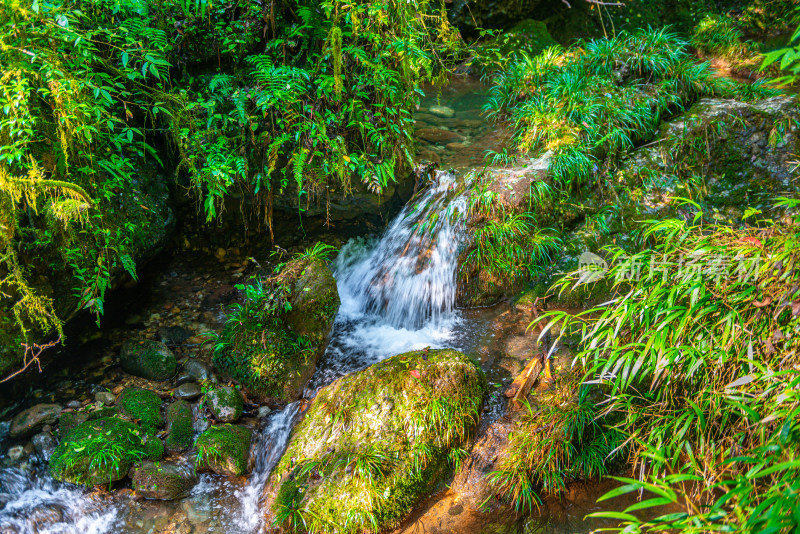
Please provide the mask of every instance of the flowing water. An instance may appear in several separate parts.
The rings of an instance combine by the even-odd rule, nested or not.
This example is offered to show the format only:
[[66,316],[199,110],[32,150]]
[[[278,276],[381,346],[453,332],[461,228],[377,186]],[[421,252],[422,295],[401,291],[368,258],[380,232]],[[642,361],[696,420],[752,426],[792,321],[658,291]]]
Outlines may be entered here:
[[[379,238],[355,239],[343,246],[333,266],[341,301],[328,346],[304,395],[309,400],[318,390],[340,376],[357,371],[393,355],[416,349],[451,347],[474,353],[492,337],[479,313],[456,309],[457,259],[464,243],[465,184],[453,172],[437,172],[431,184],[412,199]],[[260,532],[264,528],[260,500],[269,475],[286,448],[293,426],[301,415],[301,403],[292,403],[280,411],[271,413],[256,434],[252,451],[253,469],[247,479],[231,479],[205,473],[188,498],[170,503],[140,501],[125,493],[92,492],[69,485],[55,483],[46,473],[46,461],[32,466],[26,473],[16,468],[0,468],[0,533],[79,533],[83,534],[179,532],[241,534]],[[461,142],[444,146],[426,145],[429,154],[462,169],[476,165],[484,149],[481,139],[502,139],[502,135],[482,127],[474,132],[458,130]],[[467,119],[479,106],[482,96],[472,84],[463,93],[458,113],[464,116],[439,125],[435,117],[429,116],[424,128],[448,127],[456,131]],[[496,418],[503,411],[502,395],[494,394],[483,420]]]

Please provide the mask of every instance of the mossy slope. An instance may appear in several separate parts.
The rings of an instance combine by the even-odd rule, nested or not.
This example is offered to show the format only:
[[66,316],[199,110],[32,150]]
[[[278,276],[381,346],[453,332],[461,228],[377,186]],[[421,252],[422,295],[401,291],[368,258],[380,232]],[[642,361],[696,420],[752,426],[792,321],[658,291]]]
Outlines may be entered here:
[[305,522],[309,531],[344,532],[380,531],[397,525],[419,501],[437,486],[477,423],[486,385],[482,371],[462,353],[452,350],[410,352],[395,356],[360,372],[341,378],[319,392],[303,421],[297,427],[285,454],[273,473],[266,490],[268,512],[287,528],[297,528]]

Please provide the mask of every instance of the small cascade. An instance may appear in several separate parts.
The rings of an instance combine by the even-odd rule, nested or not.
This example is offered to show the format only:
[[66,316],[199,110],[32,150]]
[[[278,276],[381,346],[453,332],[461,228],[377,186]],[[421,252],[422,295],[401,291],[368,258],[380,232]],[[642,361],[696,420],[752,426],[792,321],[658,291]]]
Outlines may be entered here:
[[461,319],[455,307],[457,287],[457,260],[464,230],[464,213],[467,207],[466,198],[459,190],[456,175],[438,171],[433,184],[405,207],[378,240],[353,239],[343,247],[333,267],[342,303],[336,321],[331,341],[306,394],[313,395],[313,390],[344,374],[358,370],[392,355],[411,350],[451,345],[453,330]]
[[264,514],[260,506],[260,502],[264,488],[272,471],[280,459],[287,445],[292,428],[300,410],[300,402],[293,402],[285,407],[282,411],[271,415],[267,425],[256,437],[253,449],[254,465],[253,470],[246,485],[235,493],[241,506],[235,521],[242,532],[258,532],[262,526]]
[[0,531],[24,534],[72,534],[78,532],[82,534],[100,534],[109,532],[119,515],[116,507],[78,487],[56,482],[44,472],[35,471],[32,475],[16,468],[2,468],[0,472],[0,501],[4,506],[0,512]]

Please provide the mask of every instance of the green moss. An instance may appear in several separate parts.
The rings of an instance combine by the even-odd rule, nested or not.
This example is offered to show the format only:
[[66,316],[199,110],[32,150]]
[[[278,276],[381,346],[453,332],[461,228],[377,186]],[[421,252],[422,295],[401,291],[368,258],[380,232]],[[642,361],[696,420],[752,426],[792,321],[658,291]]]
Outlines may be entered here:
[[223,422],[232,423],[239,419],[243,413],[244,403],[243,397],[239,390],[232,387],[215,387],[206,394],[206,402],[212,412],[217,419]]
[[[321,354],[340,303],[335,281],[329,268],[320,260],[299,259],[288,263],[278,275],[261,284],[257,283],[247,290],[248,300],[232,312],[222,332],[212,360],[215,366],[255,395],[286,401],[296,398],[315,369],[316,360]],[[284,304],[274,309],[274,301],[286,299]]]
[[416,351],[398,355],[358,373],[341,378],[319,392],[305,417],[294,431],[292,440],[272,476],[268,486],[276,488],[268,503],[278,522],[306,521],[308,530],[343,532],[379,531],[397,526],[413,507],[439,484],[449,469],[448,455],[465,442],[477,423],[486,387],[485,377],[476,364],[459,352],[451,350]]
[[147,453],[147,447],[145,443],[145,434],[137,425],[115,417],[111,417],[84,422],[71,429],[55,450],[49,461],[50,473],[56,480],[91,486],[116,481],[125,477],[133,463],[145,457]]
[[157,461],[164,457],[165,451],[164,443],[158,437],[150,436],[145,443],[144,454],[145,452],[145,458],[152,461]]
[[180,451],[191,447],[194,441],[193,415],[191,407],[185,400],[177,400],[169,406],[166,413],[166,417],[168,434],[166,440],[166,447],[170,450]]
[[135,339],[125,342],[120,351],[120,363],[124,370],[130,374],[152,380],[165,380],[174,376],[177,369],[177,361],[171,350],[162,343],[150,340],[139,340]]
[[132,419],[139,421],[143,429],[151,434],[155,433],[157,428],[163,426],[163,419],[161,415],[161,400],[154,392],[145,389],[129,387],[125,389],[119,396],[117,400],[117,405],[122,413]]
[[252,435],[252,430],[242,426],[226,424],[227,425],[212,426],[200,435],[196,442],[197,453],[196,464],[198,470],[209,469],[219,474],[239,476],[247,472],[250,446]]
[[59,438],[63,441],[72,429],[82,423],[102,418],[112,417],[118,413],[117,407],[104,407],[99,410],[91,411],[84,409],[78,411],[64,412],[59,416]]
[[173,500],[185,496],[197,481],[196,476],[184,468],[171,464],[161,463],[144,462],[134,471],[132,487],[145,498],[165,500]]

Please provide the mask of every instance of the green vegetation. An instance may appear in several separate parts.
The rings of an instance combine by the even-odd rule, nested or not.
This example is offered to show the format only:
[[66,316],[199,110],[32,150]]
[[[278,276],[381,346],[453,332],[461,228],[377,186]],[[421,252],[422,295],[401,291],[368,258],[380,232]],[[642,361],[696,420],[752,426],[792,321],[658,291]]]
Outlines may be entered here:
[[448,470],[461,456],[460,452],[477,423],[486,388],[485,378],[479,368],[464,355],[452,350],[429,350],[397,355],[362,371],[339,379],[319,392],[306,415],[295,430],[287,450],[272,474],[270,504],[276,524],[298,532],[379,532],[394,527],[441,481]]
[[183,400],[177,400],[170,405],[167,409],[166,414],[167,429],[168,433],[165,444],[167,449],[179,451],[191,447],[194,441],[193,415],[191,405]]
[[[647,467],[648,479],[626,480],[627,484],[607,497],[645,488],[658,495],[621,514],[598,514],[623,520],[629,533],[648,529],[697,532],[728,528],[738,531],[787,532],[797,526],[795,517],[782,511],[796,507],[793,487],[798,477],[796,457],[797,365],[800,326],[796,266],[800,232],[799,201],[782,198],[777,207],[791,210],[792,215],[778,220],[763,219],[756,209],[747,214],[752,223],[738,228],[704,223],[699,212],[694,223],[669,219],[649,224],[641,235],[652,247],[630,256],[620,248],[608,248],[612,266],[606,276],[614,280],[617,297],[607,305],[573,315],[553,311],[542,317],[560,325],[563,335],[580,334],[581,344],[576,359],[590,380],[601,384],[605,395],[601,414],[619,420],[607,428],[622,433],[634,465]],[[685,512],[665,515],[652,520],[637,520],[633,511],[673,503],[686,504]],[[577,272],[558,283],[567,290],[582,274]],[[631,277],[637,266],[644,266],[641,278]]]
[[[168,225],[165,175],[177,167],[176,181],[195,197],[208,222],[222,216],[225,199],[239,200],[243,226],[254,220],[271,229],[274,203],[293,205],[301,212],[333,191],[348,192],[358,187],[378,194],[412,166],[412,110],[418,100],[421,82],[444,82],[463,47],[456,29],[449,25],[443,4],[426,0],[412,2],[373,0],[363,2],[279,0],[266,7],[244,1],[218,5],[167,0],[152,5],[134,0],[103,2],[73,0],[57,3],[6,0],[0,18],[0,290],[4,330],[14,328],[10,359],[23,342],[29,345],[43,333],[58,332],[77,307],[101,316],[106,292],[114,278],[126,271],[135,278],[136,259],[150,249]],[[64,273],[55,289],[40,287],[35,271]],[[157,191],[158,202],[150,202],[150,192]]]
[[236,286],[244,295],[243,303],[231,306],[225,327],[217,340],[214,351],[214,365],[256,395],[288,400],[296,397],[313,371],[339,306],[339,298],[335,282],[329,268],[319,257],[325,257],[330,251],[329,247],[318,245],[278,268],[276,273],[265,280],[255,279],[251,284]]
[[108,484],[126,477],[131,466],[136,462],[152,454],[154,450],[146,444],[153,440],[148,440],[138,426],[114,417],[108,417],[82,423],[68,432],[54,452],[50,460],[50,474],[57,480],[92,486],[102,484]]

